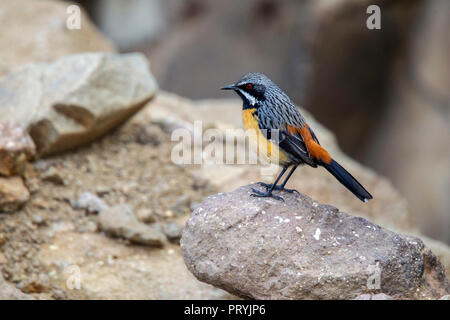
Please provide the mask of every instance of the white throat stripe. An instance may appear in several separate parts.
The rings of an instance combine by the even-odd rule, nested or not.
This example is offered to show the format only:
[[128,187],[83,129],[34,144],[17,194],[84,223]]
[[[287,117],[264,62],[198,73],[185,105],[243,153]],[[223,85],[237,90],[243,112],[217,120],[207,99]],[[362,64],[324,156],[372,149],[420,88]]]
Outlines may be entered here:
[[250,105],[254,106],[258,101],[255,97],[248,93],[240,89],[238,89],[246,98],[249,101]]

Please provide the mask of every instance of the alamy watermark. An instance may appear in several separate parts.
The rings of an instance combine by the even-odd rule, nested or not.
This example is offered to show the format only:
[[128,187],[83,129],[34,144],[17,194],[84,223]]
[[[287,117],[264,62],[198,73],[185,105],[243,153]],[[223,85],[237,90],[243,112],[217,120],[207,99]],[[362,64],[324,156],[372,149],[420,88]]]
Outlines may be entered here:
[[66,288],[69,290],[80,290],[81,288],[81,271],[79,266],[77,265],[71,265],[66,268],[65,268],[64,272],[66,276]]
[[71,5],[67,7],[66,12],[69,15],[66,21],[66,27],[70,30],[77,30],[81,29],[81,10],[79,6],[77,5]]
[[171,140],[176,143],[172,149],[171,156],[171,161],[178,165],[228,165],[235,164],[239,165],[250,164],[261,164],[261,174],[270,176],[276,173],[279,168],[278,164],[283,160],[284,155],[278,147],[278,143],[280,134],[279,130],[260,130],[253,129],[245,130],[241,128],[221,130],[214,128],[203,130],[203,121],[194,121],[192,127],[188,128],[179,128],[172,131]]
[[367,7],[366,13],[371,15],[367,18],[366,23],[366,25],[369,30],[376,30],[374,29],[380,30],[381,28],[381,10],[379,6],[377,5],[371,5]]
[[375,265],[368,265],[367,271],[369,274],[369,276],[367,280],[367,288],[371,290],[377,290],[381,289],[381,269],[379,263],[377,261]]

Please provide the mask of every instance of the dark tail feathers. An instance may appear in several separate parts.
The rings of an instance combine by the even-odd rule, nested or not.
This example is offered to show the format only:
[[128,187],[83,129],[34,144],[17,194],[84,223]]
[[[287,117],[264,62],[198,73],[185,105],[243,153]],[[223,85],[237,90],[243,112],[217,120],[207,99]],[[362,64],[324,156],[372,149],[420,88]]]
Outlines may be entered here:
[[324,163],[320,163],[320,165],[327,169],[335,178],[349,190],[357,197],[362,201],[366,202],[372,198],[371,194],[347,171],[335,161],[331,160],[329,164]]

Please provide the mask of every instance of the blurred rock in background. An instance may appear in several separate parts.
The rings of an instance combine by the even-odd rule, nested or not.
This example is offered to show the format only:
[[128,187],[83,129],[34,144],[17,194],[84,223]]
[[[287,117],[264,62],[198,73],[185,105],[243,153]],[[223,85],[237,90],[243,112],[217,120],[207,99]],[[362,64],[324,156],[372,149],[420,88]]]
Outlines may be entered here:
[[362,161],[390,178],[408,200],[411,209],[425,234],[443,241],[450,242],[450,200],[449,196],[450,184],[450,145],[449,141],[450,133],[449,121],[450,117],[450,38],[448,34],[450,27],[450,2],[445,0],[427,1],[414,28],[409,49],[404,55],[397,57],[397,64],[392,77],[392,93],[386,103],[387,112],[382,115],[380,123]]
[[392,69],[399,56],[404,56],[408,50],[408,39],[420,11],[421,0],[403,1],[376,1],[381,10],[381,30],[369,30],[366,26],[367,15],[366,10],[374,1],[335,1],[321,0],[314,2],[314,16],[317,20],[317,26],[311,46],[311,71],[308,77],[308,90],[306,94],[305,106],[326,126],[338,135],[340,146],[360,160],[368,149],[375,131],[382,121],[382,116],[390,110],[386,101],[390,93]]
[[15,0],[13,1],[2,1],[0,9],[0,22],[2,27],[0,31],[0,46],[5,49],[0,50],[0,76],[5,74],[14,67],[31,62],[48,62],[68,54],[87,52],[110,52],[115,51],[114,45],[107,39],[103,37],[82,10],[81,14],[82,28],[73,32],[66,27],[68,3],[46,0],[36,1],[31,5],[29,0]]
[[[123,51],[142,51],[149,56],[154,74],[162,88],[190,98],[224,97],[218,88],[248,72],[257,70],[269,74],[274,81],[279,83],[292,94],[296,101],[301,101],[303,97],[306,69],[308,65],[306,42],[312,31],[310,1],[249,0],[213,1],[192,0],[182,1],[175,0],[131,1],[104,0],[96,2],[83,1],[101,30],[111,39],[117,40],[117,46]],[[148,21],[154,21],[151,28]],[[134,32],[135,28],[141,31]]]
[[[358,160],[391,179],[406,197],[414,214],[422,223],[422,231],[433,238],[450,242],[450,207],[448,198],[450,150],[447,129],[450,79],[448,74],[449,38],[446,34],[449,27],[449,2],[445,0],[395,0],[362,1],[350,0],[328,1],[261,0],[239,1],[174,0],[90,1],[79,1],[85,6],[96,24],[123,51],[143,51],[150,59],[155,76],[162,89],[190,98],[224,97],[217,87],[236,79],[246,72],[255,71],[266,73],[285,90],[297,104],[305,106],[318,120],[335,133],[343,150]],[[370,30],[366,28],[367,6],[377,4],[381,10],[381,30]]]
[[382,15],[381,30],[369,30],[363,27],[367,18],[365,10],[374,1],[316,1],[314,16],[319,19],[311,53],[312,65],[305,105],[322,123],[336,133],[341,147],[354,157],[389,178],[407,199],[411,209],[425,234],[446,242],[450,242],[450,203],[448,197],[450,186],[450,146],[448,142],[450,131],[448,127],[450,96],[450,71],[448,58],[450,54],[450,39],[447,34],[450,27],[449,11],[450,3],[444,0],[422,1],[377,1]]

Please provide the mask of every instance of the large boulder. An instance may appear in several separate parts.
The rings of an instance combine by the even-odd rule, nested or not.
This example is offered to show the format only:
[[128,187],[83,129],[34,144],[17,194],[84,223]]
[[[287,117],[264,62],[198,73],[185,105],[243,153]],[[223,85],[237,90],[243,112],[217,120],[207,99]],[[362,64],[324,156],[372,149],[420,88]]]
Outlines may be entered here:
[[67,150],[94,140],[126,120],[148,102],[156,94],[157,84],[150,72],[147,60],[140,54],[123,54],[88,53],[64,57],[53,63],[37,63],[25,65],[14,70],[0,80],[0,111],[3,121],[9,121],[27,128],[35,144],[39,156]]
[[38,1],[28,0],[15,0],[13,1],[0,1],[0,8],[0,46],[5,49],[0,51],[0,75],[4,74],[13,68],[26,63],[35,62],[49,62],[66,55],[85,52],[114,52],[115,49],[111,42],[101,35],[94,25],[90,22],[86,14],[81,9],[81,28],[72,30],[67,28],[66,23],[70,15],[66,12],[71,3],[60,1],[42,0]]
[[320,204],[303,194],[275,192],[283,197],[284,201],[251,197],[251,188],[263,188],[256,184],[239,188],[232,192],[210,196],[196,208],[187,222],[181,240],[181,249],[188,269],[200,280],[214,285],[242,297],[260,299],[353,299],[366,292],[383,293],[398,299],[437,299],[448,293],[450,289],[443,267],[436,257],[418,238],[397,234],[359,217],[351,216],[332,206]]

